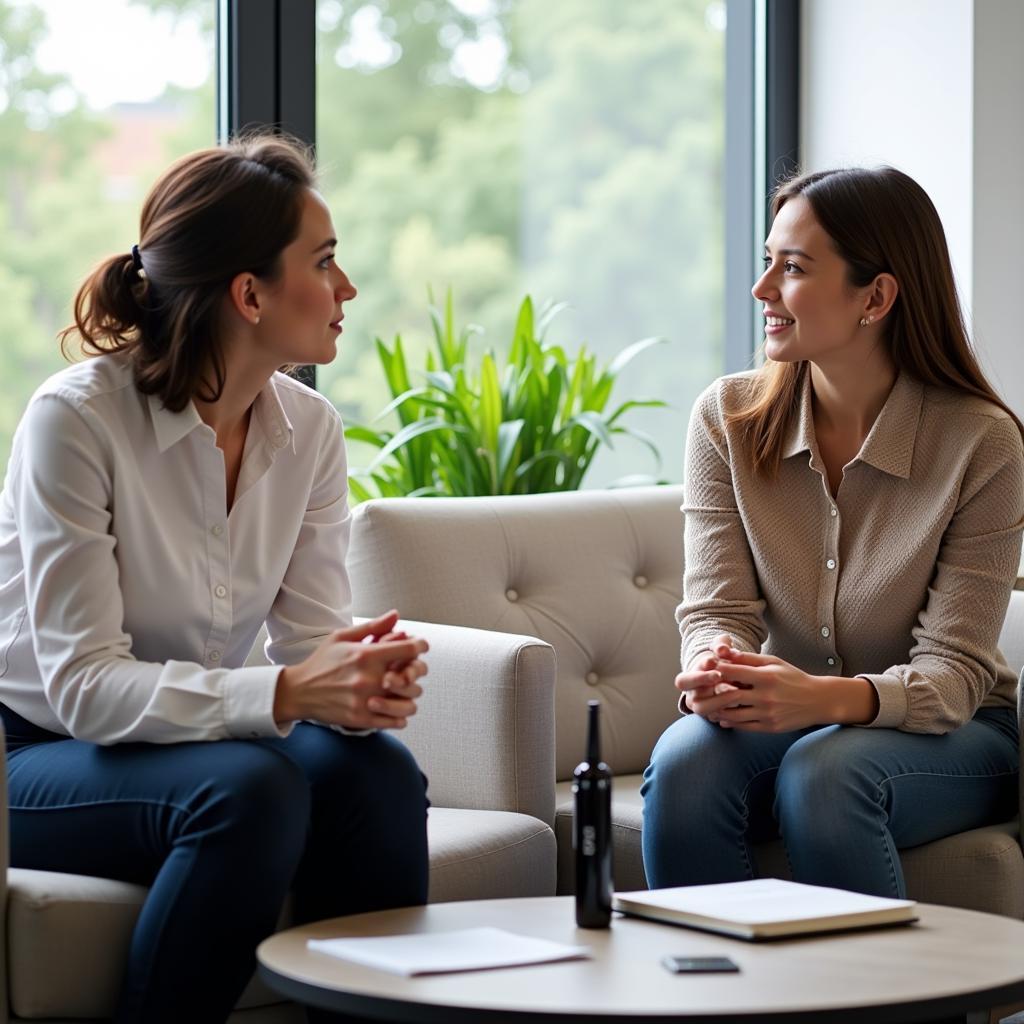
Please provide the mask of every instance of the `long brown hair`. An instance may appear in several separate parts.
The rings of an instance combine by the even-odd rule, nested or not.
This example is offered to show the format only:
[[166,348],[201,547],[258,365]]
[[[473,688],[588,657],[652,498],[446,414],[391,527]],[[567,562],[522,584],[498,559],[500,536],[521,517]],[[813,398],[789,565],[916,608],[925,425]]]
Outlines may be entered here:
[[[896,368],[923,383],[949,388],[982,398],[1009,413],[1024,437],[1024,425],[989,384],[972,349],[956,290],[945,235],[936,209],[924,190],[909,176],[888,166],[875,169],[851,168],[810,173],[783,181],[772,196],[773,218],[789,200],[802,195],[847,266],[851,286],[866,287],[881,273],[890,273],[899,285],[898,296],[886,320],[885,340]],[[730,423],[740,424],[753,446],[755,470],[770,475],[777,471],[788,426],[798,409],[806,363],[767,363],[754,380],[747,406],[727,416]]]
[[69,336],[78,333],[84,354],[130,353],[137,387],[144,393],[157,395],[168,410],[181,411],[195,395],[214,402],[223,391],[225,372],[219,336],[222,301],[234,276],[245,271],[271,281],[280,273],[280,254],[299,234],[303,193],[316,184],[310,153],[298,141],[267,133],[246,135],[224,146],[193,152],[174,163],[153,186],[143,205],[136,257],[127,243],[123,252],[101,261],[81,286],[74,302],[74,323],[59,334],[62,351],[67,357]]

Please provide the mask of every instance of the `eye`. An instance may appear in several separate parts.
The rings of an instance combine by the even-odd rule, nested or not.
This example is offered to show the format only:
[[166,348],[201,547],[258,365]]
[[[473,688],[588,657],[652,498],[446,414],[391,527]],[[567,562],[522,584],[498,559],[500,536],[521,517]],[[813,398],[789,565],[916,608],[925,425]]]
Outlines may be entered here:
[[761,262],[765,269],[766,269],[771,265],[772,259],[768,254],[761,256]]
[[317,264],[319,268],[325,270],[329,269],[329,265],[334,259],[335,255],[336,254],[332,252],[326,256]]
[[785,272],[790,274],[797,273],[795,274],[803,273],[802,269],[795,263],[791,261],[785,261],[784,268]]

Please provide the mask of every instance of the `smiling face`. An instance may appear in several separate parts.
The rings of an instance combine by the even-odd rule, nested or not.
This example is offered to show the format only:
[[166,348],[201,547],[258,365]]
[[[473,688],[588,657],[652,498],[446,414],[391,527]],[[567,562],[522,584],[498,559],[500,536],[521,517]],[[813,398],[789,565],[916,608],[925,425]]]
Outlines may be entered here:
[[832,241],[815,217],[808,201],[799,195],[786,202],[776,216],[765,246],[765,271],[752,288],[752,294],[763,306],[766,339],[765,352],[768,359],[780,362],[807,360],[819,363],[833,354],[851,355],[867,334],[859,322],[871,305],[869,301],[873,286],[855,288],[849,282],[847,263],[837,254]]
[[342,331],[343,303],[356,297],[356,289],[335,261],[336,235],[328,208],[318,193],[310,190],[304,194],[298,237],[281,252],[279,277],[266,285],[259,315],[258,343],[275,365],[329,363],[336,355],[338,337]]

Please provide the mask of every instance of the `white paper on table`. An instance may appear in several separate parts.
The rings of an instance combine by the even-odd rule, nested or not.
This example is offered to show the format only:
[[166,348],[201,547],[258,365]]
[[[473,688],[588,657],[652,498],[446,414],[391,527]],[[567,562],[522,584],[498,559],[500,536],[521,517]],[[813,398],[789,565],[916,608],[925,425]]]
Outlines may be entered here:
[[591,955],[588,946],[572,946],[517,934],[493,927],[480,927],[463,930],[362,938],[344,938],[307,941],[309,949],[363,965],[406,976],[476,970],[587,958]]

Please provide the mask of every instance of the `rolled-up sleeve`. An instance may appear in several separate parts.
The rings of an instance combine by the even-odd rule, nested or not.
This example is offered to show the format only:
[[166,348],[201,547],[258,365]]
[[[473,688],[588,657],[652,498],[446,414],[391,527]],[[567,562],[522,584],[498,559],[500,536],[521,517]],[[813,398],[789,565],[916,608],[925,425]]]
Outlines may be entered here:
[[912,631],[914,641],[907,664],[894,665],[881,672],[861,675],[875,686],[879,699],[879,713],[869,725],[922,733],[944,734],[970,720],[996,683],[996,657],[998,638],[1019,564],[1024,513],[1024,458],[1020,433],[1009,417],[994,419],[977,446],[963,480],[956,510],[944,534],[927,600]]
[[12,503],[19,526],[19,543],[24,564],[27,615],[46,699],[57,718],[72,736],[101,744],[135,741],[160,743],[283,734],[273,720],[272,707],[279,667],[208,668],[190,661],[144,662],[133,657],[131,636],[124,630],[124,607],[112,520],[112,471],[102,423],[95,420],[89,408],[50,393],[33,400],[20,427],[19,464],[9,476]]
[[753,558],[736,499],[727,443],[723,432],[717,385],[705,391],[694,407],[688,431],[684,495],[684,594],[675,614],[681,633],[681,664],[685,671],[699,655],[711,649],[712,641],[721,634],[730,634],[736,648],[751,652],[759,651],[767,635],[764,619],[765,602],[760,595]]

